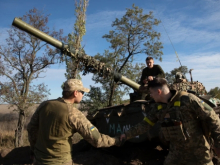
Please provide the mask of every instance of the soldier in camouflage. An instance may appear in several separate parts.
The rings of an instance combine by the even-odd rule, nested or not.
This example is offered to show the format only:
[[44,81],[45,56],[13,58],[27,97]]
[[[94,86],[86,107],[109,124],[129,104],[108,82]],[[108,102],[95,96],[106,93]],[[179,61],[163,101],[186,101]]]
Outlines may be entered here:
[[202,83],[198,82],[199,81],[188,82],[186,78],[181,72],[177,72],[175,76],[176,80],[173,84],[171,84],[170,88],[171,90],[186,91],[184,92],[190,91],[195,92],[196,95],[202,95],[207,94],[207,92],[205,88]]
[[156,104],[150,111],[147,115],[142,122],[133,127],[131,127],[128,131],[121,135],[120,140],[127,139],[131,138],[149,131],[154,125],[159,123],[161,126],[161,133],[165,139],[169,142],[169,153],[165,160],[164,165],[213,165],[212,160],[210,153],[210,146],[205,137],[203,133],[203,128],[200,123],[205,122],[211,132],[212,137],[214,140],[214,144],[215,150],[217,155],[220,156],[220,121],[214,110],[212,108],[197,97],[195,95],[181,91],[181,92],[169,89],[166,80],[162,78],[156,78],[148,84],[151,97],[155,100]]
[[74,79],[70,79],[64,83],[63,93],[63,97],[53,100],[42,102],[33,115],[27,129],[28,131],[28,136],[31,148],[34,153],[34,164],[64,164],[66,165],[73,164],[72,161],[71,154],[72,142],[71,138],[73,134],[77,132],[86,140],[91,144],[96,147],[108,147],[114,145],[119,145],[120,142],[118,138],[114,137],[110,137],[104,134],[100,134],[96,127],[93,126],[87,119],[84,114],[74,107],[74,103],[79,103],[82,99],[84,92],[89,92],[89,89],[85,88],[80,80]]

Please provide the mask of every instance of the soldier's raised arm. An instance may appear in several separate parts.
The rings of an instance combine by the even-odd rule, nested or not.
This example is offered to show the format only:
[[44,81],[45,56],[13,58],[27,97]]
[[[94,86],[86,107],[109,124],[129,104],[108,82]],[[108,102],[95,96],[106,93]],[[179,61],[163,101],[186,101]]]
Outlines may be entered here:
[[126,140],[130,139],[138,135],[140,135],[147,132],[149,130],[156,124],[157,120],[157,118],[155,116],[156,111],[154,110],[157,108],[157,104],[155,104],[152,108],[147,114],[141,122],[134,126],[129,129],[129,130],[124,133],[123,138],[121,135],[121,139],[124,138],[126,138]]
[[86,118],[84,114],[75,108],[73,108],[71,112],[69,114],[69,118],[70,122],[72,125],[74,132],[78,132],[82,137],[92,145],[95,147],[109,147],[115,145],[119,145],[120,142],[118,138],[114,137],[110,137],[107,135],[106,135],[99,133],[98,129]]

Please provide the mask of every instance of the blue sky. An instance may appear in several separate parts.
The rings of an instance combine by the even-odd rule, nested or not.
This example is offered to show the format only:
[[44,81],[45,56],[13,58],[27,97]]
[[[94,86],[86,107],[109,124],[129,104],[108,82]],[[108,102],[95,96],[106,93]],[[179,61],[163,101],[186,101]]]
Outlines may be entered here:
[[[88,55],[94,55],[98,53],[102,54],[109,46],[108,42],[102,38],[103,35],[108,33],[112,29],[111,25],[115,18],[120,18],[125,14],[126,8],[131,8],[133,3],[143,9],[145,13],[153,11],[155,17],[161,20],[178,54],[182,64],[190,69],[194,69],[192,73],[194,81],[199,81],[203,83],[208,91],[212,88],[216,87],[220,87],[220,6],[220,0],[153,0],[95,0],[90,0],[87,10],[86,30],[87,30],[86,34],[83,39],[83,44]],[[74,11],[74,0],[40,0],[36,1],[30,0],[0,0],[0,45],[4,44],[4,41],[7,37],[7,29],[9,29],[14,18],[15,17],[23,16],[27,12],[34,7],[40,10],[44,10],[45,14],[50,14],[48,26],[52,29],[55,28],[56,30],[60,29],[64,30],[65,35],[72,32],[75,20]],[[44,82],[50,90],[51,96],[50,94],[49,99],[56,98],[61,96],[61,85],[65,80],[64,74],[65,72],[65,66],[61,64],[59,65],[55,65],[48,69],[44,75],[45,77],[34,82],[39,83]],[[155,63],[161,65],[165,72],[170,72],[172,69],[180,66],[172,46],[161,23],[156,29],[161,33],[161,40],[164,46],[163,53],[164,53],[162,62],[155,60]],[[91,79],[92,75],[90,74],[82,77],[82,80],[85,86],[94,85]],[[136,57],[136,62],[143,62],[146,57],[145,53]],[[186,74],[187,78],[189,79],[189,74]]]

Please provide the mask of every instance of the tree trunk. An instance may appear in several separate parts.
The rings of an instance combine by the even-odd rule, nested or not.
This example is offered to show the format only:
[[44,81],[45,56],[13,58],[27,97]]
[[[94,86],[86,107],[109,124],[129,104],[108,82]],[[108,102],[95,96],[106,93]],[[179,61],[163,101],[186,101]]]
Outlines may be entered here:
[[109,107],[112,106],[113,102],[113,90],[111,90],[109,101],[109,106],[108,104]]
[[23,132],[26,119],[25,113],[24,110],[20,110],[19,115],[19,117],[17,127],[15,131],[15,147],[19,147],[23,146]]
[[113,87],[111,89],[109,101],[109,105],[107,106],[112,106],[113,104],[113,99],[114,93],[116,86],[116,85],[113,81]]
[[76,61],[75,63],[75,67],[73,73],[73,77],[71,78],[76,79],[77,77],[79,64],[79,61]]

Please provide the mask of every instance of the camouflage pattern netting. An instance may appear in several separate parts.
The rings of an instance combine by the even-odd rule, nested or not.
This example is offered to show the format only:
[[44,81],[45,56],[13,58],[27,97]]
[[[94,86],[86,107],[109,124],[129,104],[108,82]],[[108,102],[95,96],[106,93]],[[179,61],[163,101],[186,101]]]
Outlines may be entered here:
[[184,79],[180,82],[178,82],[171,84],[170,89],[174,90],[183,91],[192,91],[196,92],[197,95],[202,95],[207,94],[207,92],[203,84],[199,82],[195,81],[197,82],[194,81],[192,84],[192,82],[184,81],[186,79]]
[[78,61],[82,64],[83,68],[83,75],[85,75],[89,73],[96,73],[101,77],[110,77],[108,76],[112,75],[112,69],[107,67],[106,67],[105,63],[103,63],[95,59],[95,58],[85,54],[84,52],[80,51],[79,51],[75,49],[70,46],[68,48],[64,48],[61,53],[69,56]]

